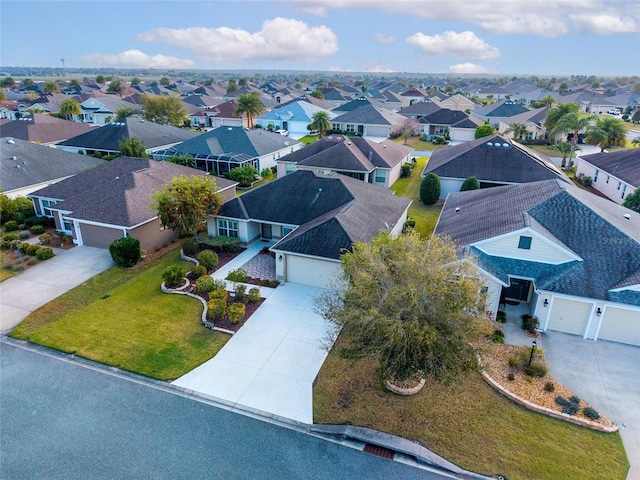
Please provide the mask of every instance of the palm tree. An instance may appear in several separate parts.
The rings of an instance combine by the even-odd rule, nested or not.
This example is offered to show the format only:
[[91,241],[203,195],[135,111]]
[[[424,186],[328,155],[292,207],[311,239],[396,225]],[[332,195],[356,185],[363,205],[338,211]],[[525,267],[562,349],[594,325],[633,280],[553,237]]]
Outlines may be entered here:
[[81,115],[82,111],[79,103],[71,98],[68,98],[61,101],[60,106],[59,113],[67,118],[67,120],[71,120],[73,115]]
[[548,94],[539,100],[541,102],[546,104],[547,108],[551,109],[553,104],[557,102],[557,100],[552,94]]
[[[561,166],[564,168],[566,165],[566,160],[571,152],[572,146],[570,142],[563,141],[565,142],[560,142],[552,147],[553,149],[558,150],[562,157],[562,162]],[[577,146],[574,150],[580,150]]]
[[116,122],[120,122],[124,121],[125,118],[131,116],[135,113],[133,109],[129,107],[122,107],[118,109],[117,109],[115,113],[115,120]]
[[594,117],[590,116],[584,116],[582,117],[575,113],[568,113],[559,119],[555,127],[550,133],[554,136],[563,133],[572,134],[571,145],[571,151],[570,151],[568,168],[571,168],[572,164],[572,158],[578,142],[580,132],[583,132],[589,128]]
[[505,130],[505,134],[513,133],[513,139],[519,139],[525,138],[528,132],[526,124],[519,122],[514,122],[509,124],[509,128]]
[[46,80],[44,83],[43,90],[45,94],[59,93],[60,89],[58,85],[55,81],[51,80]]
[[602,151],[611,147],[621,147],[625,146],[627,129],[624,121],[609,116],[596,119],[595,125],[591,126],[587,131],[586,141],[590,144],[599,145]]
[[552,108],[547,111],[544,123],[545,128],[550,132],[550,131],[554,130],[559,120],[566,115],[570,113],[577,114],[580,109],[579,105],[575,103],[567,103],[563,104],[559,104]]
[[319,138],[321,138],[325,132],[331,128],[330,117],[328,112],[322,111],[318,111],[313,114],[312,118],[312,122],[310,125],[311,129],[317,130],[319,134]]
[[237,104],[234,113],[235,116],[241,116],[242,114],[246,114],[249,128],[251,129],[254,127],[253,122],[254,117],[260,115],[266,110],[260,98],[258,92],[249,92],[251,93],[237,95]]
[[640,147],[640,137],[635,138],[632,142],[632,144],[636,147]]

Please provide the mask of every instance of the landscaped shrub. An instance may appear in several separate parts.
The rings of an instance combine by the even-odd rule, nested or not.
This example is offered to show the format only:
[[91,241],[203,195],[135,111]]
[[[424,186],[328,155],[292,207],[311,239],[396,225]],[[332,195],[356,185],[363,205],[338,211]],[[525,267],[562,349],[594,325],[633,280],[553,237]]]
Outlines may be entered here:
[[491,339],[493,343],[504,343],[504,339],[505,337],[504,332],[500,329],[496,329],[492,332],[491,337]]
[[460,191],[467,191],[480,189],[480,184],[478,180],[475,176],[471,176],[471,177],[466,178],[461,187]]
[[249,278],[247,273],[246,270],[242,269],[243,268],[238,268],[238,269],[230,271],[225,279],[234,282],[246,282]]
[[26,217],[22,212],[16,212],[13,216],[12,220],[16,221],[18,224],[22,224],[25,223]]
[[46,233],[39,236],[39,240],[42,245],[47,245],[50,243],[51,239],[51,235]]
[[45,226],[54,220],[47,217],[43,217],[31,216],[26,218],[24,223],[28,226],[30,227],[36,225],[40,225]]
[[36,257],[40,260],[46,260],[52,258],[54,255],[52,248],[48,247],[41,247],[37,252]]
[[586,407],[582,409],[582,413],[588,418],[592,420],[596,420],[600,419],[600,414],[594,409],[590,407]]
[[411,176],[413,170],[410,164],[403,164],[401,168],[401,177],[405,178]]
[[432,143],[435,145],[445,145],[448,143],[447,139],[443,136],[439,136],[441,135],[437,136],[432,140]]
[[548,374],[548,369],[545,363],[537,359],[532,361],[531,365],[525,366],[523,370],[526,375],[533,377],[538,377],[543,378]]
[[555,385],[552,383],[554,382],[546,382],[544,388],[545,391],[550,392],[554,392],[555,390]]
[[585,174],[581,173],[576,176],[576,180],[581,184],[588,187],[592,185],[593,181],[592,177],[584,175]]
[[505,311],[498,311],[496,317],[496,321],[498,321],[500,323],[506,323],[507,319],[507,316]]
[[[575,415],[579,410],[579,398],[573,396],[568,400],[562,396],[558,396],[555,400],[557,404],[562,405],[562,413],[571,415]],[[573,400],[578,400],[576,401]]]
[[240,303],[234,303],[228,307],[228,316],[230,323],[235,324],[239,323],[244,317],[246,309],[244,304]]
[[139,240],[129,237],[116,239],[109,246],[109,252],[114,262],[121,267],[132,267],[140,260],[141,256],[140,244]]
[[234,284],[235,299],[238,303],[239,302],[243,300],[246,294],[247,286],[243,284]]
[[9,233],[11,234],[5,234],[2,238],[3,242],[4,241],[10,242],[18,239],[18,235],[13,233]]
[[173,286],[180,285],[185,275],[185,270],[181,267],[177,265],[172,265],[165,269],[162,273],[162,277],[166,286]]
[[214,320],[221,320],[225,316],[227,308],[226,305],[226,298],[221,299],[219,298],[213,298],[208,301],[207,306],[209,316]]
[[521,347],[515,351],[514,355],[510,356],[508,359],[508,363],[510,367],[523,372],[529,376],[543,377],[548,373],[548,369],[544,360],[536,358],[532,360],[531,365],[529,365],[529,360],[531,353],[529,348]]
[[203,238],[199,237],[200,242],[205,245],[218,252],[231,253],[235,253],[241,250],[241,243],[239,239],[235,237],[228,237],[224,236],[214,237],[209,237],[207,236]]
[[194,238],[188,238],[182,241],[182,249],[184,254],[188,256],[192,256],[192,257],[198,254],[199,249],[198,244],[195,240]]
[[218,299],[223,300],[226,302],[228,296],[228,292],[225,289],[215,288],[211,291],[209,293],[209,299]]
[[44,226],[40,225],[35,225],[30,228],[31,233],[35,235],[40,235],[40,234],[44,233],[45,230]]
[[515,379],[515,374],[513,373],[509,373],[507,376],[508,380],[510,381],[514,381]]
[[215,290],[215,285],[212,277],[208,276],[203,276],[197,279],[194,290],[199,293],[207,293]]
[[270,177],[272,174],[272,170],[269,168],[264,168],[263,170],[262,168],[261,174],[260,172],[261,177],[266,178]]
[[257,287],[251,287],[253,288],[249,289],[248,296],[248,301],[252,303],[257,303],[260,299],[260,289]]
[[439,177],[434,173],[429,173],[423,180],[420,187],[420,198],[423,203],[427,205],[431,205],[437,202],[440,196],[441,190],[441,186]]
[[522,322],[522,329],[527,331],[530,333],[534,333],[539,324],[537,317],[534,317],[528,314],[525,314],[521,316]]
[[17,247],[19,251],[23,254],[27,254],[27,250],[30,244],[25,242],[19,242]]
[[191,271],[191,275],[193,279],[197,279],[207,274],[207,269],[203,265],[199,265],[194,267],[193,267]]
[[4,225],[4,228],[6,232],[17,231],[19,227],[18,228],[18,223],[14,220],[9,220],[11,221],[7,221]]
[[33,258],[29,258],[29,260],[27,262],[28,265],[32,266],[38,263],[40,261],[36,258],[38,257],[31,257]]
[[35,244],[28,244],[27,249],[26,247],[26,252],[28,255],[35,256],[40,248],[41,248],[39,245]]
[[11,241],[6,240],[2,240],[1,242],[0,240],[0,250],[7,250],[11,249]]
[[280,285],[280,282],[277,280],[266,279],[262,279],[260,283],[261,283],[262,286],[274,288]]
[[23,240],[29,239],[30,235],[29,231],[21,231],[19,234],[19,238]]
[[197,258],[201,265],[205,267],[208,271],[212,271],[217,267],[218,263],[218,256],[214,251],[210,250],[204,250],[198,254]]
[[405,222],[405,223],[403,227],[403,231],[405,231],[411,228],[415,228],[416,222],[415,220],[409,219]]

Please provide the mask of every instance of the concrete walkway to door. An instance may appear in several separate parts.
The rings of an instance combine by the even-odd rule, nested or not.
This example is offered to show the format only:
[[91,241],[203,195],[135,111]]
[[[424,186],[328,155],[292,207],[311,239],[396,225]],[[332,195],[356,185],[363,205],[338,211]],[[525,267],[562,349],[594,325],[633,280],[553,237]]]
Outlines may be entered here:
[[55,256],[30,268],[23,272],[0,283],[0,334],[6,334],[33,311],[110,267],[114,264],[108,250],[85,246],[77,246],[68,250],[54,249]]

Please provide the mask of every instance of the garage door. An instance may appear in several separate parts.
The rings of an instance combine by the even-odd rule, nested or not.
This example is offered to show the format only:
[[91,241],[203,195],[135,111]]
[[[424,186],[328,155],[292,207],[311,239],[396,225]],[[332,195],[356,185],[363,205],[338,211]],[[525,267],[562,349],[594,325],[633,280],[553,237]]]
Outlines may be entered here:
[[340,268],[340,263],[290,255],[287,255],[286,264],[287,271],[286,280],[288,282],[297,283],[324,288],[329,288],[334,278],[339,274]]
[[583,335],[592,308],[592,304],[584,302],[560,298],[554,298],[552,310],[550,314],[549,320],[547,328],[551,330],[578,335]]
[[606,307],[598,338],[598,339],[607,340],[633,345],[640,346],[640,311],[636,311],[613,307]]
[[113,241],[124,236],[122,229],[117,229],[87,224],[80,224],[80,229],[82,237],[82,241],[84,245],[100,248],[108,248]]

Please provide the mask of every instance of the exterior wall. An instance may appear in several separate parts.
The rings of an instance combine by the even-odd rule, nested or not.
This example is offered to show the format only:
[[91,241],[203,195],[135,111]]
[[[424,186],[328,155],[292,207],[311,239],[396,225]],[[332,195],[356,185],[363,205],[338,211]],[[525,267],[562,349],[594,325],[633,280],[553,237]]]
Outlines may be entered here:
[[441,177],[440,180],[441,184],[441,188],[440,199],[446,199],[447,195],[451,193],[459,192],[464,180],[460,179],[447,178]]
[[166,229],[161,228],[159,219],[155,219],[134,229],[130,230],[130,237],[135,238],[139,240],[141,249],[146,250],[150,250],[158,246],[164,245],[177,237],[177,231],[165,228]]
[[[562,250],[545,240],[533,231],[522,230],[512,234],[492,239],[486,242],[480,242],[474,245],[481,250],[489,255],[554,264],[559,264],[576,259],[567,252]],[[530,249],[524,249],[518,248],[519,240],[521,236],[528,236],[532,238]]]
[[385,186],[389,188],[400,178],[402,171],[402,166],[407,162],[407,158],[404,159],[389,171],[388,170]]
[[239,118],[226,118],[208,117],[210,126],[214,128],[214,129],[223,126],[230,126],[247,127],[247,120]]
[[299,283],[324,288],[330,288],[335,279],[340,275],[340,271],[341,265],[339,261],[333,261],[316,258],[306,257],[290,254],[283,254],[283,260],[279,261],[280,253],[276,253],[277,264],[282,262],[285,275],[284,282]]
[[496,315],[499,309],[499,305],[502,289],[502,284],[500,283],[494,278],[481,272],[481,276],[487,289],[487,297],[485,310],[489,318],[496,320]]
[[640,309],[625,308],[610,306],[605,306],[601,312],[602,321],[597,334],[598,339],[608,340],[633,345],[640,346]]
[[[70,176],[61,177],[36,184],[34,184],[19,188],[2,192],[8,197],[14,199],[20,196],[26,196],[29,194],[47,186],[57,183],[67,178],[71,178],[71,174]],[[34,205],[38,203],[39,202],[34,202]]]
[[450,137],[451,141],[460,142],[464,142],[468,141],[475,140],[475,129],[450,127]]
[[393,237],[397,237],[402,231],[405,223],[406,223],[408,215],[408,210],[409,206],[403,213],[391,230],[389,234]]
[[593,180],[592,186],[599,191],[618,204],[622,204],[627,196],[635,191],[636,187],[624,182],[612,175],[596,168],[596,167],[581,158],[578,164],[577,174],[581,173],[592,178]]
[[554,330],[567,333],[584,336],[588,328],[589,319],[594,308],[593,302],[583,301],[587,299],[570,298],[557,296],[553,298],[553,303],[550,309],[550,313],[545,326],[543,330]]
[[386,138],[389,137],[391,127],[387,126],[373,125],[365,125],[364,136],[377,137],[382,137]]
[[114,228],[83,223],[79,223],[81,236],[78,237],[82,240],[81,241],[80,245],[85,245],[100,248],[108,248],[110,244],[116,239],[124,237],[125,233],[123,228]]

